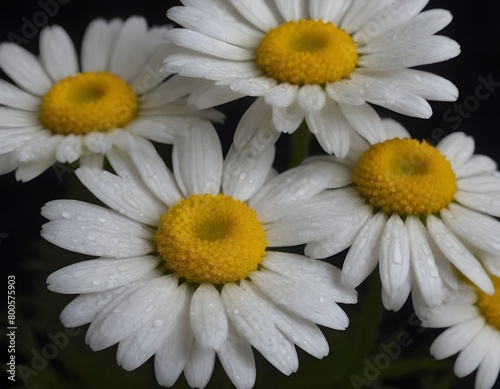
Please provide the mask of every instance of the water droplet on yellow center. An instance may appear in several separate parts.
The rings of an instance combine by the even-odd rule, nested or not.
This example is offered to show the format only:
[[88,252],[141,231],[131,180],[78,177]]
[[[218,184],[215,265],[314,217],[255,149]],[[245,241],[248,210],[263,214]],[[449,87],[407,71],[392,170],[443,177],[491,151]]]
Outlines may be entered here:
[[361,155],[354,170],[353,179],[359,193],[368,200],[370,204],[381,209],[387,213],[396,213],[402,215],[426,215],[436,213],[447,206],[453,200],[456,190],[456,179],[450,163],[438,150],[425,142],[421,142],[415,139],[393,139],[379,143],[373,145]]
[[244,203],[226,195],[197,194],[181,200],[168,211],[161,219],[155,237],[158,251],[161,257],[166,263],[167,267],[190,282],[220,284],[237,281],[246,278],[251,271],[255,270],[264,257],[267,244],[264,229],[255,212]]
[[286,82],[292,84],[302,85],[309,84],[323,84],[337,81],[343,78],[348,78],[355,67],[358,59],[356,46],[349,34],[329,22],[302,19],[284,23],[276,28],[269,30],[258,46],[256,54],[257,64],[264,74],[282,83]]
[[62,79],[56,84],[44,95],[40,109],[40,119],[44,126],[53,133],[65,135],[74,134],[87,134],[94,131],[104,132],[127,125],[136,117],[138,109],[137,97],[128,84],[118,77],[110,73],[104,72],[86,72]]
[[495,288],[495,292],[493,296],[488,295],[479,289],[478,287],[474,286],[476,292],[477,298],[476,304],[480,310],[487,323],[493,326],[500,331],[500,278],[494,276],[490,276],[491,279]]

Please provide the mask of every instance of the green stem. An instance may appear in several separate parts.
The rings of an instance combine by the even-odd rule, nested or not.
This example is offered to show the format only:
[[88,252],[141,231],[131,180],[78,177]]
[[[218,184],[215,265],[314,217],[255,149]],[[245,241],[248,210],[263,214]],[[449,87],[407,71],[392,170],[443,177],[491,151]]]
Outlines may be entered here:
[[296,131],[291,135],[290,140],[290,144],[289,148],[290,152],[289,161],[289,168],[297,166],[309,155],[309,148],[311,133],[305,121],[303,121]]

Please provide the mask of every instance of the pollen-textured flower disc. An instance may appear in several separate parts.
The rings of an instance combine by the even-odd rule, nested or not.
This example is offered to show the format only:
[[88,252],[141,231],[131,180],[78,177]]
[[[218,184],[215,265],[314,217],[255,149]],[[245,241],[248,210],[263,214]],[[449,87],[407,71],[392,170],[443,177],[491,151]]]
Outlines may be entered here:
[[188,198],[180,201],[167,212],[162,218],[155,237],[158,251],[169,268],[188,281],[197,283],[208,282],[214,284],[222,284],[236,281],[246,278],[251,271],[255,270],[263,258],[267,244],[265,232],[254,211],[242,202],[236,200],[230,196],[205,194],[203,195],[192,195]]
[[452,201],[457,187],[454,173],[450,163],[439,151],[427,143],[412,139],[393,139],[373,145],[361,155],[354,170],[354,182],[360,194],[365,197],[374,207],[382,208],[385,213],[397,213],[401,215],[424,215],[436,213],[445,207]]
[[276,28],[270,30],[262,40],[257,49],[257,63],[260,69],[268,76],[280,82],[286,82],[299,85],[310,84],[324,84],[328,82],[334,82],[349,77],[356,64],[358,57],[355,44],[349,34],[338,28],[333,24],[320,21],[302,19],[285,23]]
[[130,86],[120,78],[108,72],[86,72],[65,78],[57,83],[44,95],[40,110],[40,120],[53,133],[66,135],[71,134],[87,134],[94,131],[105,132],[117,127],[122,127],[128,124],[135,118],[138,108],[137,98]]
[[500,332],[500,277],[491,276],[492,281],[495,288],[495,292],[492,296],[485,293],[475,286],[474,288],[476,292],[477,298],[476,304],[480,310],[482,315],[487,323],[494,327]]

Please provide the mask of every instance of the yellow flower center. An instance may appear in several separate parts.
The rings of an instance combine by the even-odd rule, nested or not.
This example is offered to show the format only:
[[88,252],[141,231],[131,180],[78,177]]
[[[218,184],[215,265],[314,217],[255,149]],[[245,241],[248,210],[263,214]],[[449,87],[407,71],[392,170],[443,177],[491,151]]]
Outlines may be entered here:
[[137,97],[128,84],[118,77],[110,73],[104,72],[86,72],[62,79],[45,94],[42,101],[40,111],[40,120],[52,133],[65,135],[74,134],[87,134],[94,131],[105,132],[115,128],[125,126],[135,118],[138,108]]
[[169,268],[188,281],[197,283],[208,282],[214,284],[223,284],[227,282],[233,282],[246,278],[251,271],[255,270],[264,257],[267,244],[264,229],[255,212],[244,203],[226,195],[197,194],[181,200],[162,216],[155,238],[158,252]]
[[358,58],[356,46],[349,34],[329,22],[301,19],[301,20],[287,22],[273,29],[269,30],[258,46],[256,55],[258,67],[269,77],[273,78],[279,82],[301,85],[308,84],[323,84],[349,77],[356,65]]
[[450,163],[439,151],[427,143],[412,139],[393,139],[373,145],[361,155],[354,170],[353,178],[358,191],[374,206],[380,208],[387,213],[397,213],[401,215],[425,215],[439,212],[452,201],[456,190],[456,179]]
[[500,278],[494,276],[490,276],[495,288],[495,292],[493,296],[490,296],[480,290],[478,287],[474,286],[477,295],[477,299],[476,304],[480,310],[487,323],[494,327],[500,331]]

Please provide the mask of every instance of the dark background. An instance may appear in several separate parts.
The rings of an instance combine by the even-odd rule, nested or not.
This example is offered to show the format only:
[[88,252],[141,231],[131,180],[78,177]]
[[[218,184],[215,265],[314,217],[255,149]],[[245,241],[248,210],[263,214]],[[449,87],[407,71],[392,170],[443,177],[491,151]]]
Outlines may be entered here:
[[[45,278],[59,267],[87,258],[50,245],[38,236],[40,228],[45,221],[40,215],[40,208],[48,201],[61,198],[75,198],[93,201],[92,197],[79,184],[72,173],[76,166],[57,165],[29,183],[17,183],[13,173],[0,177],[0,260],[5,284],[7,274],[15,275],[17,290],[17,345],[16,362],[33,370],[24,372],[31,388],[114,388],[157,387],[151,361],[130,374],[115,365],[116,346],[98,353],[92,352],[84,343],[85,327],[66,336],[58,319],[59,313],[72,298],[48,292],[45,287]],[[412,318],[409,304],[399,313],[381,313],[379,293],[372,293],[377,287],[375,279],[371,285],[360,288],[360,304],[348,308],[352,323],[348,331],[340,335],[330,330],[325,331],[331,346],[331,355],[320,362],[299,351],[300,365],[298,373],[286,378],[255,353],[257,361],[257,387],[335,388],[352,387],[341,375],[347,376],[353,372],[342,365],[346,358],[358,358],[360,372],[383,351],[382,344],[389,344],[402,331],[409,333],[412,341],[388,366],[375,375],[371,387],[414,388],[472,388],[473,376],[458,381],[450,371],[454,358],[441,362],[435,362],[428,358],[428,347],[439,331],[429,330],[421,334]],[[430,138],[434,134],[464,131],[476,139],[476,153],[486,154],[500,163],[500,88],[482,102],[475,97],[480,77],[500,81],[500,29],[499,24],[500,4],[493,0],[475,2],[434,0],[427,8],[444,8],[452,11],[455,20],[441,33],[455,39],[462,46],[462,54],[452,61],[421,67],[449,79],[458,86],[461,93],[456,103],[466,107],[460,112],[455,103],[431,103],[435,114],[428,120],[409,118],[380,110],[381,114],[399,119],[417,138]],[[38,54],[38,31],[23,37],[23,28],[30,23],[60,24],[70,33],[78,48],[87,24],[97,17],[126,17],[136,14],[145,16],[151,25],[166,24],[166,10],[179,1],[134,1],[60,0],[57,12],[43,11],[42,4],[54,4],[53,0],[39,1],[13,1],[3,1],[0,13],[0,42],[19,35],[23,46]],[[235,125],[251,99],[244,99],[221,108],[228,117],[226,125],[218,127],[225,149],[229,146]],[[284,134],[278,144],[276,167],[280,170],[286,169],[288,137]],[[218,363],[208,388],[232,388]],[[36,354],[53,351],[48,345],[58,342],[53,339],[59,339],[60,346],[50,358],[36,360]],[[186,388],[183,376],[173,388]],[[16,385],[23,387],[23,381],[18,370]],[[6,317],[2,303],[2,324]],[[335,385],[329,377],[336,376]],[[2,342],[2,352],[7,348]]]

